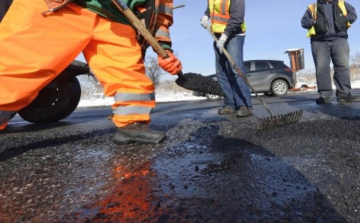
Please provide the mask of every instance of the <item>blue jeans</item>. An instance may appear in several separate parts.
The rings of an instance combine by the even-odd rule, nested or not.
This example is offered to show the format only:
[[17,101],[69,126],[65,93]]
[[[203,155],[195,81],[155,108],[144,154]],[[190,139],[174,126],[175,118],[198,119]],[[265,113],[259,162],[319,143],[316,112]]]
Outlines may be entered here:
[[[236,110],[240,108],[241,106],[252,107],[251,100],[251,92],[249,87],[239,75],[233,68],[228,60],[224,54],[221,54],[217,47],[214,41],[214,46],[216,62],[216,72],[219,83],[224,93],[224,104]],[[243,47],[245,40],[245,36],[236,35],[229,37],[229,38],[225,45],[225,48],[231,56],[244,75],[246,75],[243,59]]]
[[349,55],[350,51],[349,46],[347,39],[340,38],[330,41],[312,41],[311,43],[312,53],[316,69],[316,75],[318,90],[320,97],[329,98],[332,94],[331,74],[330,65],[331,60],[334,68],[334,77],[333,77],[336,88],[337,95],[342,94],[347,94],[351,92],[350,72],[349,65]]

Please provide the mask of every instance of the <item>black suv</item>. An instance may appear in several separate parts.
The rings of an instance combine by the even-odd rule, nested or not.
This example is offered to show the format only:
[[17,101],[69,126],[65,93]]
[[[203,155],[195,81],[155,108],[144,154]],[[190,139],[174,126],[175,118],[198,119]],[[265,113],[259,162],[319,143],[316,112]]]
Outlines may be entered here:
[[[258,93],[263,93],[267,96],[285,96],[288,92],[288,90],[295,87],[295,72],[281,61],[277,60],[250,60],[244,61],[245,71],[246,69],[246,74],[251,85]],[[202,92],[194,92],[193,94],[197,96],[203,96],[207,97],[207,99],[212,101],[216,100],[220,100],[221,96],[206,94]],[[216,73],[207,77],[212,78],[217,81]]]

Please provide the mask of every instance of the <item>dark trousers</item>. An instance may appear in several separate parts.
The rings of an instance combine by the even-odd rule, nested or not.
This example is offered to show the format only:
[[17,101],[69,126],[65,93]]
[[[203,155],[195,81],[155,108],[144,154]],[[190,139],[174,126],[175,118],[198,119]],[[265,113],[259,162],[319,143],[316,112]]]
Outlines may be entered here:
[[[215,57],[216,61],[216,72],[219,83],[224,93],[224,105],[232,108],[236,110],[240,108],[241,106],[252,107],[251,98],[251,92],[249,87],[241,77],[237,73],[233,68],[231,64],[224,54],[220,53],[214,42]],[[226,49],[237,65],[241,70],[245,74],[246,74],[244,66],[243,57],[243,48],[245,40],[245,35],[235,35],[230,37],[225,45]]]
[[337,95],[342,94],[347,94],[351,92],[350,74],[349,63],[349,55],[350,51],[349,46],[347,39],[339,38],[331,41],[312,41],[311,45],[313,57],[316,69],[316,76],[318,88],[318,91],[321,97],[327,98],[331,97],[332,93],[331,71],[330,66],[332,60],[334,71],[334,75],[333,79],[336,87],[336,91]]

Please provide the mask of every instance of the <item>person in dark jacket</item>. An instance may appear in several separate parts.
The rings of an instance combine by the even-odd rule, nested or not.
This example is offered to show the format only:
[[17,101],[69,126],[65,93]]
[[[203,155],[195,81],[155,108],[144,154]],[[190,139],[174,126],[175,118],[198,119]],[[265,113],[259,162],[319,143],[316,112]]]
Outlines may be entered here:
[[235,113],[236,111],[236,117],[247,117],[252,115],[251,91],[249,87],[232,67],[226,56],[222,53],[222,49],[225,48],[243,73],[245,73],[243,58],[243,47],[245,39],[245,35],[246,27],[244,19],[245,13],[245,0],[233,0],[229,1],[223,0],[208,0],[208,6],[200,22],[203,27],[211,29],[215,34],[219,40],[214,45],[216,60],[216,72],[219,83],[224,93],[224,106],[217,111],[221,115]]
[[308,29],[308,35],[311,39],[311,45],[312,53],[316,69],[316,75],[318,90],[320,97],[316,101],[317,104],[331,103],[332,89],[330,62],[333,62],[334,74],[333,78],[336,88],[336,94],[338,103],[341,104],[360,101],[360,97],[352,95],[351,90],[350,76],[349,59],[350,50],[348,42],[348,29],[357,19],[356,9],[347,2],[336,0],[318,0],[315,4],[309,5],[301,20],[301,24],[303,28]]

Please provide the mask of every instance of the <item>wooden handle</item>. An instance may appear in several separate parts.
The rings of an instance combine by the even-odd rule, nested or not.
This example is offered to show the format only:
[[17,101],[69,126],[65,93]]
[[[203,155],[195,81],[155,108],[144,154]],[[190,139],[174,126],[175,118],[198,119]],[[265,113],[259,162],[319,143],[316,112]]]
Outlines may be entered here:
[[118,8],[126,17],[130,22],[140,33],[146,40],[151,46],[155,52],[163,58],[167,58],[168,56],[166,52],[160,45],[152,35],[146,28],[139,20],[136,16],[128,7],[122,0],[112,0],[113,2]]

